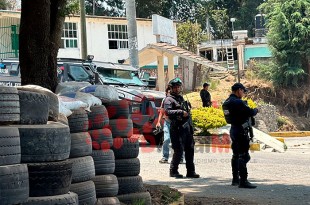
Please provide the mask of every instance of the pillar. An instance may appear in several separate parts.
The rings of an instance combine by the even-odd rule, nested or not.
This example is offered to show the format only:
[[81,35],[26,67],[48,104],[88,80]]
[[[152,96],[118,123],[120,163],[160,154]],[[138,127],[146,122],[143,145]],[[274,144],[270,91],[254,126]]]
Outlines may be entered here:
[[158,75],[157,77],[158,87],[159,91],[165,91],[165,83],[164,66],[164,56],[162,55],[158,56],[157,57],[157,62],[158,60],[157,65],[158,65],[157,69],[157,73]]
[[174,68],[174,56],[172,55],[168,55],[168,82],[174,78],[175,77]]

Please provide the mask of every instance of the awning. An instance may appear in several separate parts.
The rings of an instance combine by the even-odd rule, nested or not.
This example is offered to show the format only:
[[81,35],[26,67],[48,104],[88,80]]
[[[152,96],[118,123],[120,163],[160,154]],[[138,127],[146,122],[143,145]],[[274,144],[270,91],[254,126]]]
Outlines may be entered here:
[[[188,60],[214,69],[215,70],[223,71],[227,71],[227,68],[225,68],[214,63],[196,54],[177,46],[171,44],[165,43],[155,43],[153,44],[148,44],[146,47],[139,51],[139,67],[142,67],[149,64],[154,62],[157,61],[157,56],[161,56],[162,55],[167,56],[171,55],[180,57]],[[129,59],[127,59],[125,63],[129,63]]]

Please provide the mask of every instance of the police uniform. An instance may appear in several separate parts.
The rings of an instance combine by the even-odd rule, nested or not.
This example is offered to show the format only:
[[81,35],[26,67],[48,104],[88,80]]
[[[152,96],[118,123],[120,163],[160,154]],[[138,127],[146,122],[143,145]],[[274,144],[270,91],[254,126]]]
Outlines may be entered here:
[[[194,178],[199,178],[199,175],[195,173],[195,168],[193,160],[194,160],[194,149],[193,128],[188,124],[188,117],[183,117],[185,109],[184,108],[184,98],[179,94],[175,93],[171,91],[170,96],[167,96],[164,103],[165,114],[169,117],[170,125],[170,136],[172,147],[174,151],[173,157],[170,166],[170,177],[182,178],[184,176],[178,173],[178,169],[182,156],[184,149],[185,153],[185,156],[187,172],[187,177]],[[169,82],[169,86],[173,87],[174,86],[181,86],[182,82],[179,78],[175,78]]]
[[204,83],[203,85],[203,89],[200,91],[200,95],[203,105],[203,107],[210,107],[212,105],[211,100],[211,96],[208,90],[205,90],[205,87],[210,85],[208,83]]
[[[232,185],[239,185],[240,188],[257,188],[253,185],[247,181],[248,172],[247,171],[247,166],[246,166],[250,159],[249,150],[250,144],[250,140],[248,131],[247,127],[249,118],[255,116],[259,110],[255,109],[252,109],[242,100],[235,94],[231,94],[228,99],[226,99],[222,106],[227,123],[231,124],[230,135],[232,142],[232,148],[233,154],[231,162],[233,179],[232,181]],[[239,89],[246,91],[245,87],[240,83],[235,83],[232,87],[232,91]]]

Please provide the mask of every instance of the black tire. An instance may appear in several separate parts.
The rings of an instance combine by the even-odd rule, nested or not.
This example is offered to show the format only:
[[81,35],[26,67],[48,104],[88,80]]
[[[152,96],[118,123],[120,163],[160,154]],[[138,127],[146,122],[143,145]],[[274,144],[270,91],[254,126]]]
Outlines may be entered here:
[[140,171],[140,160],[137,158],[134,158],[130,159],[116,159],[115,162],[115,170],[114,174],[118,177],[129,176],[135,176],[139,175]]
[[84,182],[71,184],[70,191],[76,193],[78,196],[79,201],[79,205],[94,205],[96,202],[97,201],[96,196],[96,192],[95,185],[93,181],[86,181]]
[[132,138],[114,138],[113,146],[114,156],[115,154],[115,159],[123,159],[134,158],[138,157],[139,153],[139,143],[138,139]]
[[72,183],[75,183],[82,182],[90,180],[95,177],[95,171],[93,158],[90,156],[85,156],[87,157],[83,157],[68,159],[73,163],[72,172]]
[[113,119],[115,120],[110,120],[109,125],[109,127],[111,130],[113,138],[121,137],[126,138],[128,138],[132,136],[133,134],[133,124],[131,119]]
[[25,164],[20,164],[16,165],[0,166],[0,200],[0,204],[3,205],[19,204],[20,203],[26,202],[29,196],[29,182],[27,165]]
[[21,153],[20,140],[18,128],[6,127],[0,127],[0,166],[5,165],[15,164],[19,164],[21,161]]
[[118,198],[116,197],[107,197],[103,198],[97,198],[97,200],[96,205],[120,205],[120,202]]
[[92,152],[92,141],[90,136],[88,132],[81,132],[79,133],[71,133],[71,143],[70,158],[73,158],[86,156],[90,156]]
[[17,122],[21,121],[20,120],[20,108],[18,92],[16,88],[14,87],[0,86],[0,124],[9,124]]
[[58,120],[59,108],[59,101],[57,95],[48,89],[35,85],[28,85],[24,86],[20,86],[16,88],[19,90],[21,90],[33,92],[44,94],[48,97],[48,102],[49,102],[48,106],[49,110],[49,117],[48,119],[52,121],[56,121]]
[[118,181],[116,176],[114,175],[110,174],[108,175],[98,175],[93,178],[94,184],[95,182],[96,191],[96,195],[98,198],[107,197],[113,197],[117,195],[118,191]]
[[112,119],[128,119],[129,115],[129,104],[127,100],[117,100],[119,101],[114,101],[106,103],[104,103],[105,106],[108,112],[109,118]]
[[73,110],[71,115],[68,117],[68,121],[71,133],[84,132],[88,131],[88,116],[85,110],[83,109],[79,109],[77,110]]
[[36,197],[30,197],[26,203],[23,203],[23,205],[79,205],[78,199],[78,195],[76,193],[71,192],[61,195],[52,196]]
[[104,129],[90,130],[87,132],[90,134],[92,141],[92,145],[93,149],[98,150],[106,150],[111,149],[113,145],[113,141],[112,134],[111,130],[107,128],[102,128]]
[[107,110],[104,105],[96,105],[98,106],[94,106],[90,107],[91,112],[88,113],[88,120],[89,130],[101,129],[105,127],[109,124],[109,118]]
[[145,205],[152,205],[152,203],[151,196],[149,192],[141,192],[137,193],[132,193],[128,194],[120,195],[117,196],[120,202],[125,204],[128,205],[142,204]]
[[28,163],[29,178],[30,194],[29,192],[30,197],[51,196],[56,195],[60,195],[68,193],[70,188],[72,176],[72,162],[67,160],[58,162],[40,163]]
[[26,91],[18,91],[19,96],[20,108],[20,124],[46,124],[48,120],[48,109],[49,111],[48,102],[48,98],[46,95],[39,93],[32,92]]
[[69,129],[69,127],[57,122],[49,122],[45,125],[12,125],[12,127],[16,127],[19,129],[21,146],[21,162],[40,162],[57,161],[64,160],[69,158],[71,143],[71,139]]
[[93,150],[92,155],[94,161],[95,167],[95,171],[96,175],[100,175],[113,174],[115,170],[115,159],[113,150]]
[[128,176],[124,177],[118,177],[117,180],[118,178],[119,189],[118,193],[119,195],[132,193],[141,192],[144,190],[142,178],[141,176]]

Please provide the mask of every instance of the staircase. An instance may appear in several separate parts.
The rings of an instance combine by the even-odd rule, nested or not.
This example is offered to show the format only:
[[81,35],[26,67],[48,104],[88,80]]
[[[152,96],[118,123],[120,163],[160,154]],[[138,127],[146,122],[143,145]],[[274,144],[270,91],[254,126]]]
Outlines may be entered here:
[[227,45],[226,49],[227,61],[227,69],[233,69],[235,68],[234,61],[234,57],[232,45],[229,47]]

